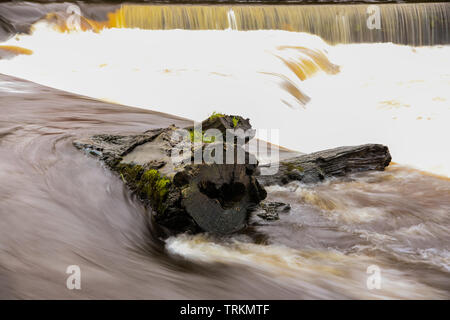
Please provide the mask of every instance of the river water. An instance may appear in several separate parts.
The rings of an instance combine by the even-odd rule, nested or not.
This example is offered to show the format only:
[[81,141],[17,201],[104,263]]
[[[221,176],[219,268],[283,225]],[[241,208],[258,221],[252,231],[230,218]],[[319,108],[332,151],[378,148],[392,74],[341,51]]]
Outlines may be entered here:
[[[310,33],[281,30],[193,30],[158,30],[122,28],[61,33],[46,21],[34,23],[32,34],[14,36],[0,45],[17,46],[34,52],[0,61],[0,132],[0,298],[305,298],[404,299],[431,298],[450,298],[450,209],[449,152],[444,139],[449,136],[449,46],[444,44],[420,47],[388,43],[332,43]],[[72,146],[73,139],[94,133],[130,133],[176,124],[185,125],[204,118],[214,111],[241,114],[250,118],[255,128],[279,130],[279,144],[306,152],[335,146],[374,142],[388,145],[395,161],[383,172],[365,173],[312,186],[297,184],[268,187],[269,199],[290,203],[293,209],[275,222],[265,222],[253,217],[251,227],[244,233],[223,238],[206,235],[182,235],[163,240],[154,237],[144,208],[124,186],[121,180],[109,172],[97,161],[82,154]],[[65,270],[70,264],[81,267],[81,290],[67,290]],[[380,269],[381,289],[369,289],[367,268],[374,265]]]

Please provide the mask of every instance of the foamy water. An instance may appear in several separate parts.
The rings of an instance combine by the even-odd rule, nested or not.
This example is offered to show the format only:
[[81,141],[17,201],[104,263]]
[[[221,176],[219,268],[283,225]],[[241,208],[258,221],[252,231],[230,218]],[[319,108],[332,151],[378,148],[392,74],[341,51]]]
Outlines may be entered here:
[[[402,299],[445,298],[450,283],[445,277],[437,282],[437,274],[446,275],[450,270],[450,256],[447,245],[449,240],[448,230],[450,202],[444,198],[450,195],[448,182],[421,174],[415,171],[392,165],[387,171],[355,175],[349,180],[336,179],[317,186],[311,186],[295,183],[284,186],[273,186],[268,188],[269,198],[290,203],[292,207],[291,213],[280,214],[280,221],[265,223],[253,218],[255,234],[264,235],[262,243],[256,244],[254,238],[243,236],[234,236],[227,239],[218,239],[205,235],[190,236],[186,235],[170,238],[166,242],[169,253],[194,261],[209,264],[235,264],[253,269],[281,283],[313,293],[314,298],[332,298],[340,295],[357,296],[364,299],[377,298],[384,299],[391,298]],[[380,290],[366,290],[366,268],[373,265],[382,269],[382,285]],[[327,291],[321,290],[326,285]]]
[[[329,299],[347,295],[356,296],[360,299],[427,299],[446,298],[446,292],[417,282],[408,278],[408,273],[396,268],[383,266],[382,289],[372,291],[367,289],[367,266],[380,265],[380,260],[363,254],[346,254],[331,248],[327,251],[307,248],[302,250],[294,249],[280,245],[269,245],[263,246],[235,239],[227,243],[220,239],[215,241],[211,238],[204,235],[190,236],[183,235],[167,240],[167,248],[170,253],[181,256],[193,261],[209,264],[214,268],[217,263],[239,265],[257,270],[267,278],[271,278],[291,288],[302,288],[310,294],[310,298],[317,299]],[[325,285],[328,290],[322,290]]]
[[[201,121],[214,111],[239,114],[250,118],[254,127],[262,129],[280,129],[279,140],[274,142],[306,153],[330,147],[368,143],[382,143],[388,145],[393,157],[393,161],[448,176],[450,172],[450,151],[445,145],[445,139],[449,136],[450,102],[450,46],[422,47],[416,48],[385,43],[329,46],[318,37],[309,34],[274,30],[244,31],[225,30],[221,31],[110,29],[98,33],[84,32],[58,33],[42,22],[35,25],[35,31],[31,36],[21,35],[4,43],[33,50],[34,54],[0,61],[0,72],[72,92],[122,104],[170,113]],[[340,66],[340,72],[336,74],[320,72],[303,81],[280,59],[309,59],[297,51],[279,49],[284,46],[304,47],[326,53],[331,62]],[[305,105],[282,84],[289,81],[310,101]]]

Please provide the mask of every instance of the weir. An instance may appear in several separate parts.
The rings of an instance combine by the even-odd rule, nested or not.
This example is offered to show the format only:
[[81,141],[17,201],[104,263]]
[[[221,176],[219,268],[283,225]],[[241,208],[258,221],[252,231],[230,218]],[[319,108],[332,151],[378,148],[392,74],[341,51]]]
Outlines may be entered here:
[[415,4],[391,4],[377,5],[380,9],[381,29],[368,29],[367,22],[369,16],[367,4],[353,5],[195,5],[124,5],[110,16],[109,26],[127,28],[156,29],[221,30],[227,29],[246,30],[282,30],[311,33],[319,36],[330,44],[345,43],[380,42],[389,42],[419,46],[426,45],[446,44],[450,43],[449,23],[450,11],[450,3],[419,3]]
[[[380,28],[368,28],[368,20],[372,13],[368,9],[371,4],[308,4],[304,5],[294,4],[191,4],[100,4],[79,3],[82,17],[82,27],[96,31],[106,28],[135,28],[155,30],[180,29],[193,30],[281,30],[310,33],[319,36],[330,44],[389,42],[417,46],[450,44],[450,3],[437,3],[375,4],[379,13]],[[1,33],[10,33],[25,32],[35,22],[44,18],[54,23],[56,11],[63,25],[68,16],[66,9],[69,3],[62,4],[8,3],[0,5],[0,39],[5,37]],[[23,23],[19,25],[13,20],[19,16]]]

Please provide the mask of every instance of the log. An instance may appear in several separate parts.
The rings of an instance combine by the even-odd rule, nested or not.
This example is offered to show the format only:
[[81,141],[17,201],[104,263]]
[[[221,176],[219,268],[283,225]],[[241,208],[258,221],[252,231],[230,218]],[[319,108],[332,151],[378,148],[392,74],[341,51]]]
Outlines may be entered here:
[[[246,162],[241,164],[234,162],[230,164],[225,163],[226,152],[234,148],[234,156],[236,161],[238,145],[211,141],[205,143],[204,138],[200,133],[201,143],[193,143],[187,141],[189,148],[181,163],[173,163],[171,153],[181,140],[174,139],[174,134],[181,128],[171,127],[151,130],[135,135],[111,135],[101,134],[73,141],[75,147],[101,160],[110,169],[115,172],[143,203],[148,210],[152,220],[158,224],[167,235],[183,232],[208,232],[221,235],[233,233],[244,229],[247,225],[251,210],[268,195],[255,178],[257,163],[250,154],[245,153]],[[215,128],[221,131],[231,128],[247,130],[251,127],[248,120],[237,116],[216,115],[204,121],[208,129]],[[206,162],[204,158],[198,163],[191,163],[198,151],[203,154],[208,150],[223,151],[223,164]]]
[[261,185],[265,186],[272,185],[283,185],[293,181],[298,181],[304,183],[316,183],[331,177],[341,177],[351,173],[374,170],[382,170],[389,165],[391,158],[388,147],[380,144],[364,144],[366,145],[344,147],[340,147],[303,155],[285,160],[279,163],[279,169],[276,174],[265,176],[261,175],[257,178]]
[[[259,175],[258,163],[254,157],[243,149],[242,141],[247,142],[255,136],[248,119],[237,116],[216,114],[202,122],[202,128],[200,132],[194,126],[185,128],[186,140],[181,137],[173,139],[180,128],[173,125],[166,128],[155,129],[132,135],[118,135],[100,134],[73,141],[75,147],[101,160],[106,166],[117,174],[130,190],[134,192],[148,210],[150,218],[167,236],[182,232],[207,232],[222,235],[238,232],[247,226],[252,213],[266,220],[277,220],[279,212],[289,211],[289,204],[261,202],[268,196],[263,186],[299,181],[303,183],[316,183],[330,177],[344,176],[350,173],[372,170],[383,170],[391,161],[388,147],[377,144],[370,144],[353,147],[342,147],[294,157],[280,162],[278,173],[266,176]],[[207,129],[215,129],[218,134],[229,133],[229,129],[243,129],[232,131],[233,140],[216,141],[208,135]],[[198,163],[194,161],[198,154],[204,155],[209,153],[216,154],[215,162],[207,162],[203,156]],[[172,151],[180,147],[183,151],[179,162],[173,163]],[[241,163],[237,161],[238,147],[245,156],[245,162]],[[227,151],[234,150],[232,161],[227,163]]]

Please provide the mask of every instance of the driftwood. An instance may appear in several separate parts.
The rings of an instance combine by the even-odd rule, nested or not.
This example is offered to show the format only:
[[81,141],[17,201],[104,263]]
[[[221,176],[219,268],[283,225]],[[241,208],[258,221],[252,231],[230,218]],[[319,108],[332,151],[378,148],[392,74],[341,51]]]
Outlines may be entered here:
[[[251,209],[258,205],[266,196],[266,191],[259,184],[254,175],[258,163],[249,164],[250,155],[245,152],[246,163],[240,165],[235,161],[231,164],[225,164],[225,153],[233,147],[237,156],[236,144],[218,143],[211,141],[205,143],[189,144],[191,153],[188,154],[189,160],[193,160],[194,155],[199,152],[204,153],[206,149],[223,148],[223,164],[201,162],[197,164],[190,161],[174,164],[171,157],[171,152],[179,141],[173,140],[173,135],[179,128],[172,126],[168,128],[152,130],[136,135],[97,135],[84,139],[74,141],[74,146],[102,160],[110,169],[116,173],[150,210],[152,219],[168,234],[187,231],[194,232],[206,231],[217,234],[227,234],[239,231],[246,227]],[[228,129],[240,129],[247,130],[251,127],[248,120],[235,116],[216,115],[204,121],[204,128],[215,128],[221,131]],[[199,138],[203,141],[203,133],[199,132]],[[188,128],[192,133],[193,128]]]
[[258,176],[258,181],[263,185],[283,185],[293,181],[299,181],[303,183],[317,183],[327,178],[344,176],[351,173],[364,171],[377,170],[383,170],[391,162],[391,156],[387,146],[376,144],[368,144],[357,146],[335,148],[299,156],[280,162],[278,171],[275,175]]

